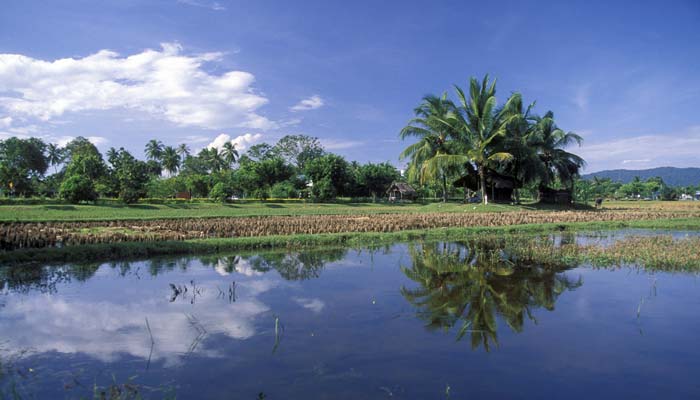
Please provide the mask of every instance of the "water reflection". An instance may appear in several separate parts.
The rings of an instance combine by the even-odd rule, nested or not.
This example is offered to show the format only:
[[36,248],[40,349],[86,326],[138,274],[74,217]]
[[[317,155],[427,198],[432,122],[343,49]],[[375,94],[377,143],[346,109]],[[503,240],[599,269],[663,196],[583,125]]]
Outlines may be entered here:
[[470,335],[473,350],[483,346],[486,351],[490,351],[492,345],[498,345],[497,328],[497,315],[514,331],[522,332],[526,318],[536,323],[533,311],[538,308],[553,310],[558,297],[565,291],[576,289],[582,285],[582,278],[572,279],[560,270],[531,266],[518,265],[508,260],[506,255],[494,250],[488,242],[473,242],[423,244],[409,246],[409,252],[412,263],[411,267],[401,267],[405,275],[419,286],[411,288],[401,287],[401,294],[418,309],[418,317],[425,320],[429,329],[448,329],[459,326],[456,339],[460,340],[466,335]]

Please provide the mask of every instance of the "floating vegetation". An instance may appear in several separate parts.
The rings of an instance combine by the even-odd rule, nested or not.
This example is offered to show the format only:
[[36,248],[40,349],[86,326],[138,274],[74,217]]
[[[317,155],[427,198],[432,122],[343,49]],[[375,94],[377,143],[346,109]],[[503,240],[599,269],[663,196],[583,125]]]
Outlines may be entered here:
[[424,213],[404,214],[280,216],[230,218],[215,218],[71,222],[13,222],[0,224],[0,249],[9,250],[128,242],[179,241],[193,239],[248,237],[355,232],[390,232],[455,227],[484,227],[507,226],[530,224],[600,222],[689,218],[700,217],[699,211],[686,212],[650,210],[640,209],[620,211],[568,211],[546,212],[531,211],[500,213]]

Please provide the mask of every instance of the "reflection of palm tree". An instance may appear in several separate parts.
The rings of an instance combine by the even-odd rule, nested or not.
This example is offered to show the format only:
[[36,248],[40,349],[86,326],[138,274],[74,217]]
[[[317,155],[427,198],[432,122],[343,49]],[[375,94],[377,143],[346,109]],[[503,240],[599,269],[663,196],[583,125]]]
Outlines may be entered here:
[[499,250],[490,243],[471,242],[448,245],[434,244],[410,247],[410,253],[413,264],[411,268],[402,267],[404,274],[419,285],[415,288],[401,288],[401,294],[412,304],[418,308],[418,315],[426,321],[429,329],[448,329],[460,325],[457,335],[458,341],[467,333],[471,333],[472,349],[482,345],[489,352],[490,344],[498,344],[496,320],[497,315],[516,332],[521,332],[524,326],[525,317],[534,321],[532,310],[538,308],[553,310],[555,301],[563,291],[573,289],[581,285],[580,281],[572,281],[560,271],[531,266],[522,268],[505,259]]

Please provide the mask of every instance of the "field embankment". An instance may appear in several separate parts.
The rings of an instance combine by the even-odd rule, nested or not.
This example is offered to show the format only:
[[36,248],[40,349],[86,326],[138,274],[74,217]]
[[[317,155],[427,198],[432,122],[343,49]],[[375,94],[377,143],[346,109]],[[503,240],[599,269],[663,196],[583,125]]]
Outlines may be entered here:
[[233,218],[133,220],[68,222],[13,222],[0,224],[0,249],[8,251],[26,248],[65,247],[80,245],[131,242],[178,241],[197,239],[230,238],[345,233],[379,233],[446,228],[489,227],[541,224],[552,224],[700,218],[700,211],[666,211],[641,209],[625,211],[523,211],[503,213],[431,213],[332,215],[298,216],[276,216]]

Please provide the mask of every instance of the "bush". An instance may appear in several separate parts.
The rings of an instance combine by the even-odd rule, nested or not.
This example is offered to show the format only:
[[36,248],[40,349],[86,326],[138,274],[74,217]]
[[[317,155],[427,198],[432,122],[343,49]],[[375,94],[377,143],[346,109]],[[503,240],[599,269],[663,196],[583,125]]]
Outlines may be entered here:
[[97,198],[97,194],[92,180],[87,177],[80,175],[73,175],[65,179],[62,183],[59,190],[59,196],[73,204],[83,201],[95,201]]
[[214,200],[224,203],[229,198],[233,195],[233,190],[227,185],[222,182],[219,182],[214,185],[209,194],[209,197]]
[[317,200],[324,201],[333,199],[337,196],[337,192],[330,178],[325,177],[316,182],[314,182],[314,186],[312,188],[312,195],[316,201]]
[[298,191],[291,182],[287,181],[283,181],[285,182],[280,182],[273,185],[270,191],[271,197],[276,198],[298,198]]

